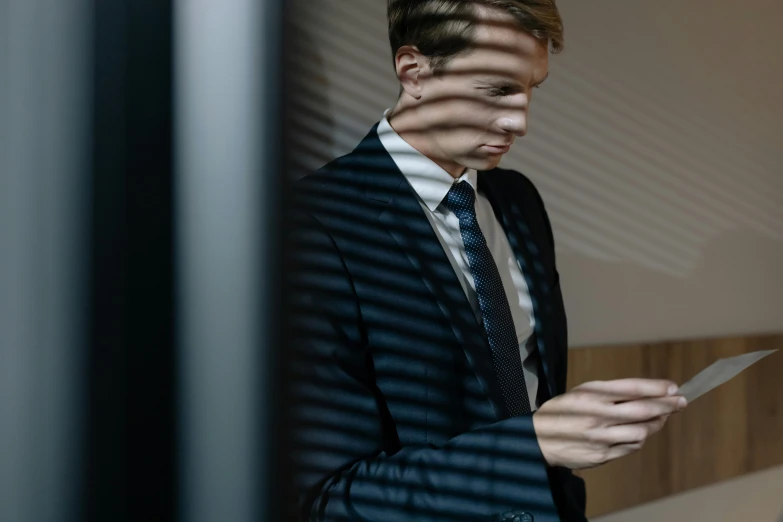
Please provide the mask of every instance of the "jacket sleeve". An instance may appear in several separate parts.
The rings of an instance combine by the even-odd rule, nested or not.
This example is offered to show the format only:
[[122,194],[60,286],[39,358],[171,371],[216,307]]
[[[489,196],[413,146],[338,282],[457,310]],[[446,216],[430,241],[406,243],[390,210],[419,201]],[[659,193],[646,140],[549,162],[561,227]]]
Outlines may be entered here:
[[548,482],[548,472],[533,429],[532,415],[515,417],[457,436],[438,446],[400,446],[393,420],[375,380],[359,306],[352,279],[334,241],[316,218],[301,212],[294,222],[290,317],[293,332],[291,377],[293,429],[291,444],[300,520],[312,521],[496,521],[531,520],[546,522],[559,520]]

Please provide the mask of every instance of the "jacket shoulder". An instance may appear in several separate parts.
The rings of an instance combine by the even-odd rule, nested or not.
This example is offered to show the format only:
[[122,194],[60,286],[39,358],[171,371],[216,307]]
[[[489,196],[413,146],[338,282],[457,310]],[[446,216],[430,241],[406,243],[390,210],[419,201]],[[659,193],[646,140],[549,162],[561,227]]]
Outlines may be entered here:
[[295,209],[312,213],[346,205],[362,197],[361,178],[360,173],[352,166],[351,153],[331,161],[319,169],[300,178],[293,183],[293,204]]
[[309,173],[295,181],[294,186],[295,192],[306,190],[316,186],[332,187],[344,189],[358,188],[357,183],[358,174],[356,170],[353,166],[352,158],[353,152],[335,159],[313,172]]
[[504,186],[511,187],[517,189],[525,189],[528,191],[532,191],[536,194],[538,194],[538,190],[532,180],[524,174],[516,170],[510,169],[497,168],[492,171],[490,175],[497,178]]
[[490,183],[496,183],[496,186],[500,193],[510,196],[520,202],[527,208],[533,207],[534,208],[538,207],[541,212],[546,212],[545,206],[540,193],[533,181],[526,175],[516,170],[497,168],[488,173],[490,178]]

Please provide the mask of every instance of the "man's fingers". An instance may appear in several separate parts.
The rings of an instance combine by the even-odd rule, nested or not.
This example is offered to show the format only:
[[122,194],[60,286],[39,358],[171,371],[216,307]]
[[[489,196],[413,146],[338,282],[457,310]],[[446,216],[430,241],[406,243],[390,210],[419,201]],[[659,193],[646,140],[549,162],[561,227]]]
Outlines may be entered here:
[[655,419],[645,422],[612,426],[605,429],[602,436],[606,439],[602,441],[610,445],[643,444],[649,436],[661,430],[666,421],[660,417]]
[[612,404],[607,406],[607,421],[619,424],[641,422],[660,417],[679,411],[683,406],[681,402],[682,397],[677,396],[648,399],[644,399],[624,402],[617,404]]
[[642,448],[644,443],[637,443],[621,444],[610,447],[607,453],[605,463],[627,455],[637,451]]
[[611,436],[616,440],[621,440],[609,447],[606,458],[606,462],[619,458],[639,450],[642,448],[649,437],[662,429],[666,422],[667,416],[663,416],[652,421],[635,425],[616,426],[609,429],[615,430]]
[[674,382],[667,380],[630,378],[628,379],[623,379],[604,381],[593,381],[577,386],[573,391],[581,391],[595,394],[607,402],[621,402],[645,398],[664,397],[675,394],[678,387]]

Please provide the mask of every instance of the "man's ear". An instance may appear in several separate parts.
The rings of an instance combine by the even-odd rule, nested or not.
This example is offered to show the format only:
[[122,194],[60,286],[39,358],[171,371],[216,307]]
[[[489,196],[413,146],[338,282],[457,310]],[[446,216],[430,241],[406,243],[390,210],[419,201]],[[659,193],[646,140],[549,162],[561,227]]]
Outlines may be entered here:
[[429,74],[429,60],[414,46],[405,45],[398,49],[395,56],[395,62],[396,72],[401,85],[401,89],[415,99],[421,98],[422,94],[422,82]]

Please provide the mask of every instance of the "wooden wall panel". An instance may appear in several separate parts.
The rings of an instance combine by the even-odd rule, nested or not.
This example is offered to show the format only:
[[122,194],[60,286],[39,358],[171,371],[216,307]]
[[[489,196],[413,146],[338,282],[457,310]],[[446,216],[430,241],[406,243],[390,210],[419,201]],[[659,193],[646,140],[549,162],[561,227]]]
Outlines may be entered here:
[[683,412],[672,416],[662,431],[652,437],[639,452],[597,468],[577,472],[587,481],[588,517],[601,515],[783,463],[783,335],[755,336],[574,349],[569,352],[569,388],[586,381],[632,377],[667,378],[681,384],[718,359],[758,350],[781,349],[745,371],[730,381],[696,400]]

